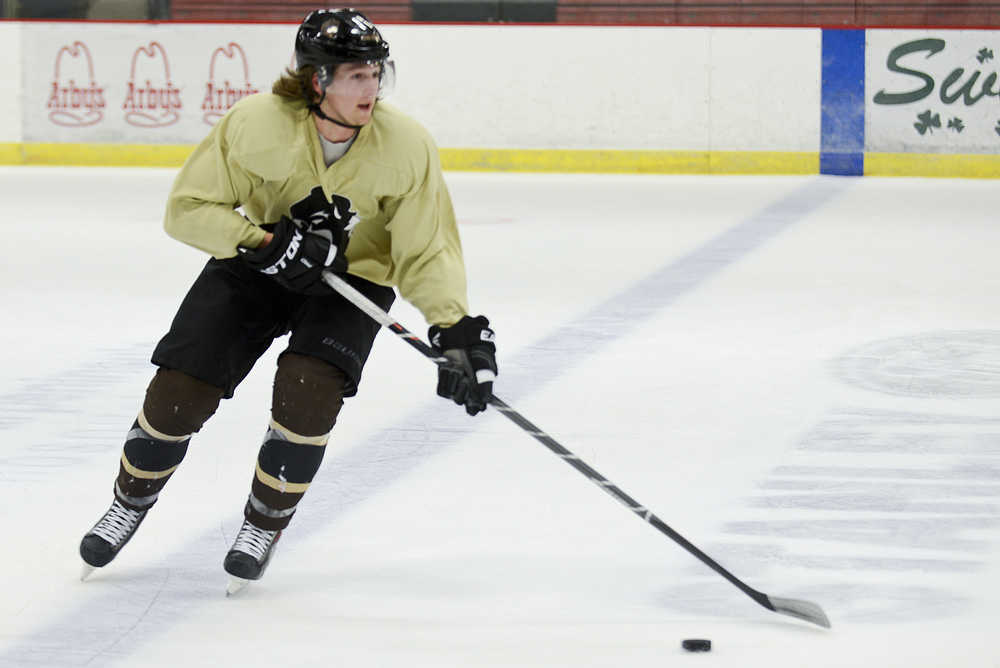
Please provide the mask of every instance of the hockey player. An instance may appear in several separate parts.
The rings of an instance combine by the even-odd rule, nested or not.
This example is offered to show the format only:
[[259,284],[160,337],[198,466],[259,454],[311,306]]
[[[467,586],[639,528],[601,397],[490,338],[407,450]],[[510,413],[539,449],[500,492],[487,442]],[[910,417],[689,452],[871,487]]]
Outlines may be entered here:
[[395,298],[393,287],[420,310],[430,325],[430,339],[454,364],[439,368],[437,392],[476,414],[485,409],[497,370],[493,333],[485,316],[468,316],[465,269],[455,218],[433,141],[420,125],[379,99],[395,77],[388,46],[377,28],[356,10],[340,9],[312,11],[298,28],[295,45],[296,66],[275,82],[271,94],[252,95],[237,103],[198,146],[178,174],[166,206],[165,229],[173,237],[212,255],[182,302],[170,328],[152,354],[157,369],[136,420],[126,437],[111,507],[81,541],[80,551],[87,573],[110,562],[130,539],[185,456],[190,440],[243,379],[276,338],[290,331],[290,338],[276,365],[270,421],[256,461],[242,526],[223,562],[233,589],[262,576],[277,541],[315,475],[344,398],[357,394],[361,374],[379,326],[322,282],[323,271],[340,272],[349,283],[387,310]]

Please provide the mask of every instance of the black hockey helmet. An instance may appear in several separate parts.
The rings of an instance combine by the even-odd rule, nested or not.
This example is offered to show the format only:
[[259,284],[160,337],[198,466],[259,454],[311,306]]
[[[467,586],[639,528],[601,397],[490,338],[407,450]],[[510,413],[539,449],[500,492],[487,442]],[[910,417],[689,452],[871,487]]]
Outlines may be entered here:
[[311,64],[319,70],[345,62],[364,62],[382,65],[389,57],[389,46],[373,23],[357,10],[348,8],[316,10],[309,13],[298,29],[295,45],[296,66],[300,68]]

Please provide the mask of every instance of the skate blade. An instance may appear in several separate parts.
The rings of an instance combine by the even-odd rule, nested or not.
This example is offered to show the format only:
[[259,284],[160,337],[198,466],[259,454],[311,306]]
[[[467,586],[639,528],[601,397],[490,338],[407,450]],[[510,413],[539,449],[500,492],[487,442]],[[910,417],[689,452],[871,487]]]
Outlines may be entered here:
[[86,581],[87,579],[97,568],[88,564],[84,563],[81,570],[80,577],[80,582]]
[[226,596],[229,597],[235,595],[249,584],[250,580],[230,575],[226,590]]

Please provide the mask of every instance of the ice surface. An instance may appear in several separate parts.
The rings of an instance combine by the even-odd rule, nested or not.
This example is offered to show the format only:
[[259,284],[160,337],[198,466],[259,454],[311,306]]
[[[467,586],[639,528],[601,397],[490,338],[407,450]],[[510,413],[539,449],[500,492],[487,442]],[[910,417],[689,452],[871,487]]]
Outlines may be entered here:
[[[820,603],[834,625],[830,632],[766,610],[618,504],[496,412],[473,419],[433,395],[434,367],[387,332],[377,342],[360,394],[344,406],[323,466],[263,580],[227,600],[221,561],[239,525],[257,448],[266,428],[277,343],[202,431],[139,533],[114,564],[79,582],[78,540],[108,506],[120,448],[153,371],[147,358],[205,257],[163,235],[160,221],[173,170],[0,168],[0,205],[6,250],[0,269],[4,316],[0,336],[0,518],[5,539],[0,554],[0,666],[568,666],[897,666],[1000,667],[1000,653],[991,637],[1000,619],[1000,191],[992,181],[803,177],[665,177],[448,174],[467,254],[472,309],[489,315],[498,333],[501,397],[751,586],[768,594]],[[679,647],[683,637],[711,637],[713,652],[692,657]],[[401,303],[392,311],[411,331],[426,331],[420,313]]]

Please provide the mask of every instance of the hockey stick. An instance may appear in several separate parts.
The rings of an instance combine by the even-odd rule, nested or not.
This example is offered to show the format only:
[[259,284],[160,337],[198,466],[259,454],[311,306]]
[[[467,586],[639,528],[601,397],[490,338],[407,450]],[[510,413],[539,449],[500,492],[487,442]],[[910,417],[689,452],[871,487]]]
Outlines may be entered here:
[[[749,586],[727,570],[647,509],[499,398],[493,395],[488,402],[526,432],[640,517],[671,539],[768,610],[787,615],[827,628],[831,626],[827,616],[819,605],[808,601],[770,596]],[[327,272],[322,277],[327,284],[377,322],[390,330],[435,363],[441,365],[448,362],[447,358],[439,355],[426,343],[395,320],[386,312],[337,275]]]

